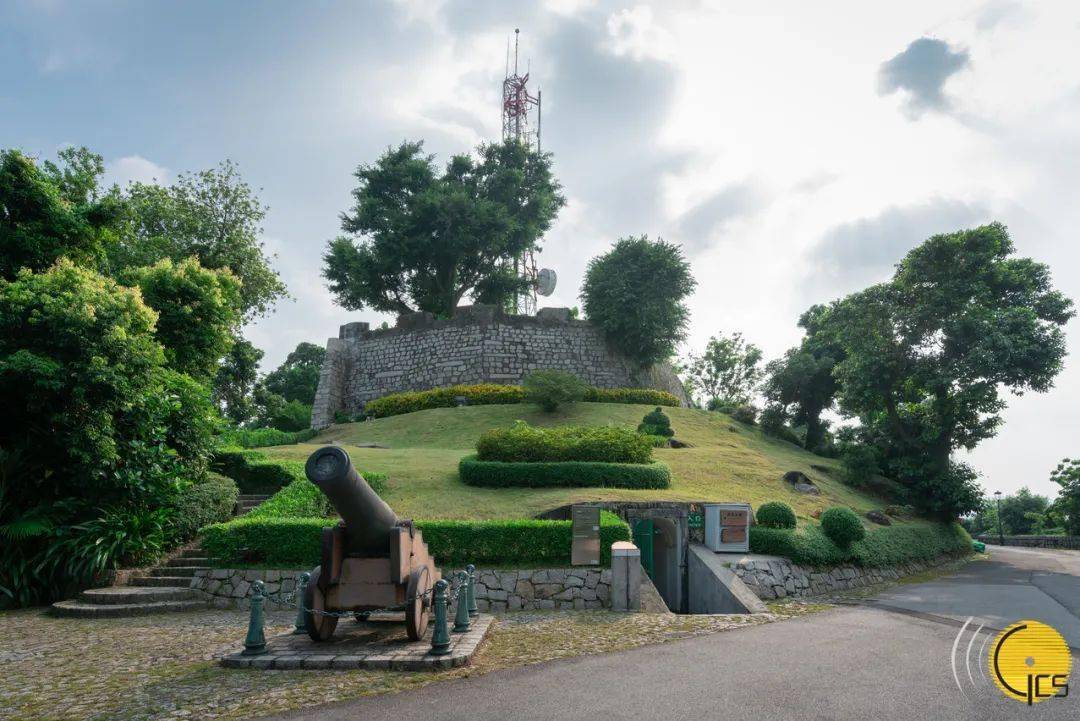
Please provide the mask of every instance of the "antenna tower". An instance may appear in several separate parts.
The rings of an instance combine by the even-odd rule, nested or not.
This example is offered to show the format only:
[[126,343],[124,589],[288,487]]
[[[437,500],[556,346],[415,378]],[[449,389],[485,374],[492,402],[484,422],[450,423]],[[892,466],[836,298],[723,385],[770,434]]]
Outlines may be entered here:
[[[516,28],[514,34],[513,67],[511,72],[509,41],[507,47],[506,69],[502,87],[502,138],[504,142],[512,139],[523,144],[528,148],[541,152],[541,90],[534,96],[530,94],[527,85],[530,75],[528,71],[523,75],[519,75],[519,41],[520,29]],[[515,313],[528,315],[535,315],[537,307],[536,291],[538,270],[534,253],[530,250],[514,259],[514,272],[516,276],[523,277],[529,281],[530,289],[514,298]]]

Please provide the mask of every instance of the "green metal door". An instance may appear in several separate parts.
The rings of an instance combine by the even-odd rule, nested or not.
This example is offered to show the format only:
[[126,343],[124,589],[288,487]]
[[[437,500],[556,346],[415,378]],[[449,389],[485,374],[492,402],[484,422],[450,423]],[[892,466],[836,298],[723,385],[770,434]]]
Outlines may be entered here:
[[653,552],[654,525],[652,519],[640,519],[635,522],[633,530],[633,541],[640,551],[641,563],[647,574],[652,578],[654,573]]

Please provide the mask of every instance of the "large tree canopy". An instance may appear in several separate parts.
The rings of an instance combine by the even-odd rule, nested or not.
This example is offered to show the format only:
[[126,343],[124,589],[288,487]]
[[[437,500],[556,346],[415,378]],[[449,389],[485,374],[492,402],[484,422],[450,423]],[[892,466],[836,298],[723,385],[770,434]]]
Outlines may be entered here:
[[697,287],[680,247],[662,240],[651,241],[645,235],[620,239],[608,253],[590,260],[581,292],[581,299],[588,319],[602,329],[611,344],[644,367],[674,356],[677,346],[684,338],[689,315],[684,300]]
[[353,192],[355,206],[342,216],[342,228],[347,234],[330,242],[325,256],[323,274],[338,303],[351,310],[370,309],[394,313],[425,311],[448,317],[467,293],[484,302],[504,303],[515,294],[527,290],[527,281],[513,272],[514,260],[537,245],[565,201],[552,174],[550,156],[530,151],[517,141],[480,146],[477,157],[455,155],[440,175],[431,156],[423,154],[421,142],[408,142],[388,151],[373,164],[360,166],[355,174],[359,184]]
[[286,401],[296,401],[309,406],[313,404],[318,384],[319,376],[326,353],[325,347],[302,341],[287,357],[283,363],[264,378],[262,384],[269,392],[279,395]]
[[723,334],[710,338],[706,345],[705,350],[701,355],[690,354],[685,366],[687,375],[698,401],[710,407],[725,404],[737,405],[749,403],[762,374],[760,363],[763,356],[762,351],[756,345],[746,342],[739,331],[727,336]]
[[934,236],[910,252],[900,263],[892,280],[841,300],[829,311],[827,331],[846,353],[835,369],[841,407],[847,414],[860,417],[890,442],[893,472],[913,489],[913,495],[944,516],[970,511],[975,496],[972,474],[950,462],[954,449],[969,449],[995,434],[1005,403],[999,395],[1002,388],[1018,393],[1048,390],[1060,369],[1066,352],[1062,326],[1073,316],[1072,302],[1052,287],[1048,267],[1030,259],[1013,257],[1014,247],[1004,226],[996,223],[969,230]]

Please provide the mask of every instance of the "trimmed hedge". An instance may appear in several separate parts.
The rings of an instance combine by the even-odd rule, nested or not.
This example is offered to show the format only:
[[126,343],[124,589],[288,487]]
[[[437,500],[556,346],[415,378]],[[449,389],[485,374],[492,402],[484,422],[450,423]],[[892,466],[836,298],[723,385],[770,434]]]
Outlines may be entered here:
[[249,449],[262,447],[297,444],[312,439],[318,432],[312,429],[288,432],[272,428],[246,429],[236,428],[227,428],[218,435],[218,444],[223,447],[236,447]]
[[227,520],[232,517],[239,492],[237,485],[231,478],[214,473],[209,473],[205,480],[183,489],[179,494],[174,505],[175,512],[172,531],[176,540],[182,542],[193,538],[202,526]]
[[[279,491],[297,482],[306,484],[319,493],[318,489],[307,480],[303,462],[274,460],[257,451],[234,448],[216,450],[211,462],[211,469],[234,480],[242,493],[272,493],[276,495],[260,506],[262,508],[273,502]],[[369,472],[357,469],[376,493],[382,493],[385,489],[386,474]],[[310,513],[292,513],[296,516],[317,515]],[[305,492],[292,490],[292,494]]]
[[522,403],[525,399],[525,391],[521,386],[490,384],[479,384],[475,385],[459,385],[416,392],[405,392],[390,394],[368,402],[364,408],[365,415],[375,418],[393,416],[433,408],[457,406],[457,397],[464,397],[469,405],[512,404]]
[[612,389],[590,388],[586,393],[584,400],[588,402],[598,402],[677,407],[681,405],[680,401],[674,394],[664,391],[646,388],[618,388]]
[[[432,554],[440,564],[458,566],[470,563],[481,565],[525,565],[550,566],[569,565],[572,536],[571,522],[528,519],[471,521],[451,520],[430,520],[416,521]],[[249,515],[226,523],[215,524],[204,529],[202,546],[216,563],[224,565],[254,564],[272,567],[313,567],[319,563],[322,528],[336,525],[336,519],[316,518],[253,518]],[[631,539],[629,526],[611,512],[601,512],[601,565],[610,565],[610,545],[616,541]]]
[[531,462],[597,461],[611,463],[649,463],[652,456],[652,443],[644,436],[628,428],[613,426],[562,426],[550,428],[539,428],[518,421],[511,428],[488,430],[482,434],[477,444],[477,458],[482,461]]
[[[303,475],[303,465],[297,463],[299,472],[304,477],[299,477],[276,493],[269,499],[252,510],[244,517],[270,518],[323,517],[333,512],[332,505],[323,492]],[[387,474],[360,471],[361,475],[372,489],[381,496],[386,490]]]
[[[433,408],[457,406],[457,397],[462,396],[466,398],[468,405],[515,404],[526,402],[526,393],[523,387],[514,385],[478,384],[474,385],[460,385],[423,391],[394,393],[368,402],[363,409],[368,417],[379,418],[403,414]],[[681,405],[678,397],[668,392],[644,388],[629,388],[603,389],[590,387],[585,392],[583,401],[677,407]]]
[[520,487],[613,487],[637,489],[660,489],[670,487],[670,469],[662,463],[629,464],[579,461],[553,462],[515,462],[481,461],[475,456],[468,456],[459,461],[459,474],[462,481],[468,485],[499,488]]
[[750,529],[750,547],[752,552],[786,557],[799,565],[815,567],[851,564],[867,567],[886,567],[914,561],[928,561],[944,555],[971,553],[971,538],[958,523],[942,524],[891,526],[871,531],[861,540],[854,542],[845,550],[834,543],[815,525],[800,532],[754,525]]
[[864,538],[866,532],[858,516],[850,508],[842,507],[830,507],[821,514],[820,521],[820,526],[823,532],[838,546],[845,547]]
[[797,525],[796,514],[789,504],[777,501],[763,503],[756,511],[756,521],[764,527],[784,529],[794,529]]

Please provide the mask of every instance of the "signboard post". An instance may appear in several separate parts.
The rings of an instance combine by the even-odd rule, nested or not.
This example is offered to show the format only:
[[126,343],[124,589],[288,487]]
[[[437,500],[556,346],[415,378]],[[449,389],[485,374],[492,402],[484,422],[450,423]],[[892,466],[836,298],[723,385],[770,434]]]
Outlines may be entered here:
[[749,552],[749,530],[751,511],[749,504],[737,503],[728,504],[705,504],[705,536],[706,546],[716,552]]
[[572,510],[572,537],[571,562],[573,566],[586,565],[600,565],[600,506],[594,505],[573,505]]

